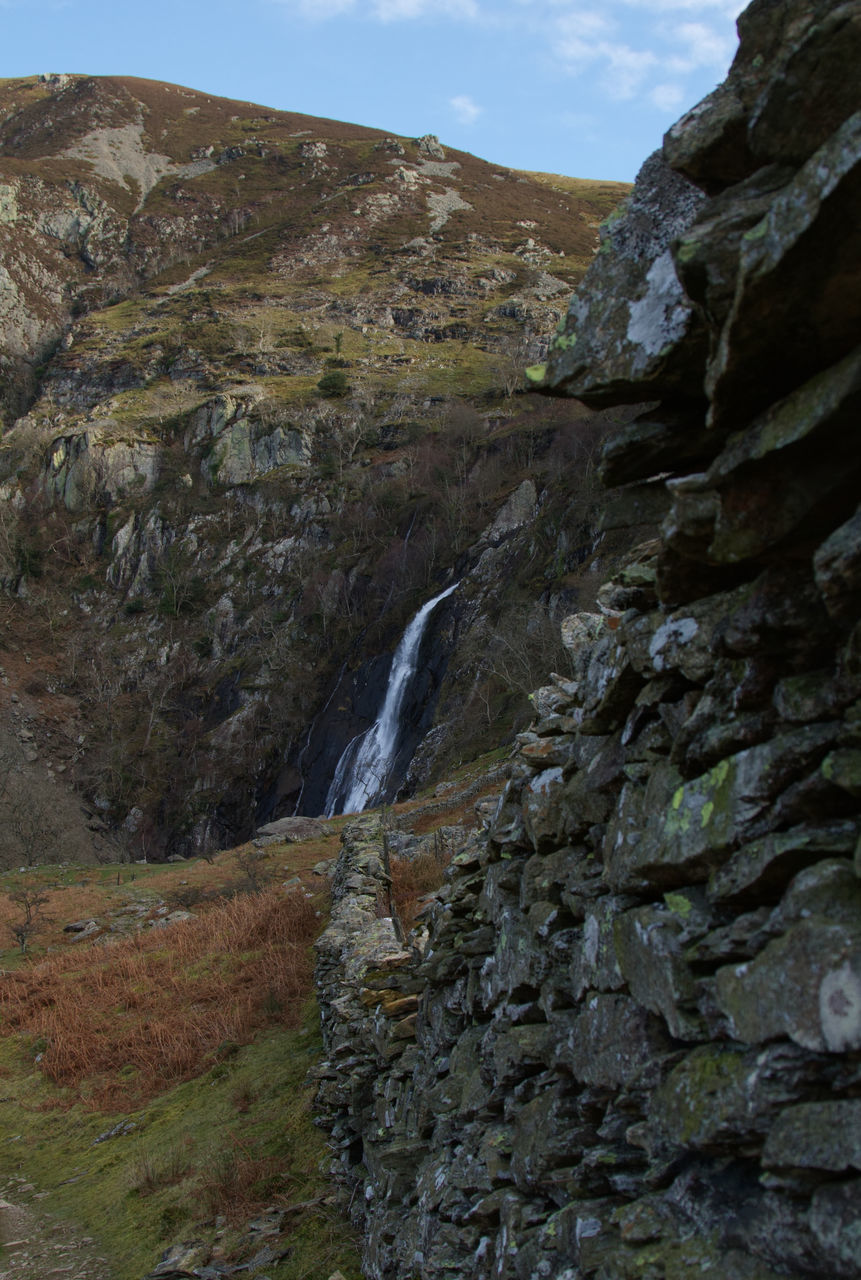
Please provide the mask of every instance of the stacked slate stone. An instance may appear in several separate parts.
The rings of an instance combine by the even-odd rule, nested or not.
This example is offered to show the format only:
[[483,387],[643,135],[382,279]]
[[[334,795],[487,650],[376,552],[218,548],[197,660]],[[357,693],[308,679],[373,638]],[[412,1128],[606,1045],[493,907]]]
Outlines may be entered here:
[[[387,1118],[375,1114],[374,1084],[378,1077],[395,1079],[399,1060],[413,1040],[421,981],[410,967],[416,956],[402,944],[400,930],[390,911],[390,875],[386,867],[385,834],[376,815],[367,815],[344,828],[341,851],[332,883],[332,908],[330,922],[316,944],[315,981],[321,1010],[325,1057],[314,1072],[317,1084],[316,1119],[331,1135],[334,1156],[332,1170],[336,1182],[353,1192],[356,1162],[363,1159],[373,1169],[370,1155],[375,1131]],[[404,1079],[413,1067],[409,1055],[399,1066]]]
[[388,1074],[377,1056],[368,1124],[352,1148],[367,1237],[366,1274],[381,1279],[477,1277],[625,1280],[709,1275],[736,1280],[861,1276],[861,493],[861,217],[861,4],[816,0],[755,0],[740,20],[741,47],[727,82],[669,132],[662,153],[646,162],[626,211],[611,225],[550,355],[543,386],[596,404],[652,404],[606,446],[603,476],[634,513],[664,504],[661,539],[640,549],[601,596],[605,614],[569,618],[563,630],[574,670],[537,695],[540,719],[520,740],[518,760],[482,847],[461,854],[439,902],[418,976],[424,985],[410,1058]]

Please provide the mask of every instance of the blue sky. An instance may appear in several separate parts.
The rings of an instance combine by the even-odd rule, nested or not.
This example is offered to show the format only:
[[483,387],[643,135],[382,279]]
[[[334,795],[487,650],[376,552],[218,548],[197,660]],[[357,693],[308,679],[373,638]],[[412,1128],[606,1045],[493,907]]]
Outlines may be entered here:
[[744,5],[734,0],[414,0],[91,0],[0,0],[0,77],[16,77],[51,71],[134,75],[179,83],[215,94],[376,127],[407,136],[436,133],[442,142],[510,167],[560,172],[582,177],[630,180],[670,124],[722,80],[736,48],[735,19]]

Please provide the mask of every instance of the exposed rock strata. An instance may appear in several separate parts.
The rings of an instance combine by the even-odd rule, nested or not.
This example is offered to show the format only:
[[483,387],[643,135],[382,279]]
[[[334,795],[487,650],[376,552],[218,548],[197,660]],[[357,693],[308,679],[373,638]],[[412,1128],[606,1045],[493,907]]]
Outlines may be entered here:
[[[619,1280],[637,1277],[861,1276],[861,1103],[858,1096],[861,1047],[861,653],[857,414],[857,118],[857,79],[843,57],[861,7],[755,1],[740,21],[742,47],[727,83],[668,134],[663,158],[705,194],[670,182],[665,197],[678,213],[671,243],[636,232],[650,255],[629,260],[640,282],[626,309],[642,307],[660,272],[680,317],[653,361],[649,335],[607,316],[608,289],[618,287],[625,221],[612,229],[551,357],[546,384],[599,403],[670,397],[608,444],[604,476],[661,495],[666,513],[660,542],[642,550],[599,596],[605,615],[571,618],[563,629],[576,672],[536,695],[541,718],[520,738],[518,760],[483,842],[456,857],[419,962],[368,912],[386,878],[368,843],[345,845],[336,922],[321,947],[327,1057],[321,1098],[366,1235],[365,1274],[378,1279],[455,1276]],[[811,117],[785,112],[802,86]],[[628,217],[662,204],[635,194]],[[575,359],[581,345],[591,352],[588,370]]]

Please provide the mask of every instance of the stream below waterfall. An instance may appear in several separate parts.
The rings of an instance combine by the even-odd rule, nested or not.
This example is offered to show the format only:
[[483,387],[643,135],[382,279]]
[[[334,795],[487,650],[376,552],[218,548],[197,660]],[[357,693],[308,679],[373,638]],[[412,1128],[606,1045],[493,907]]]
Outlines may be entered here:
[[328,818],[338,814],[361,812],[383,795],[402,735],[401,710],[411,682],[416,672],[421,643],[432,610],[459,587],[459,581],[424,604],[408,624],[393,656],[384,699],[375,721],[350,741],[338,761],[326,798],[324,813]]

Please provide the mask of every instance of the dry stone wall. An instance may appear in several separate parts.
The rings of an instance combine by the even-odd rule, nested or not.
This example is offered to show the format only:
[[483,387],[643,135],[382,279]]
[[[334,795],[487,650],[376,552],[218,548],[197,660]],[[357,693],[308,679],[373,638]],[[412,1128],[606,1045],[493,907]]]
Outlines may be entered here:
[[600,596],[603,613],[568,618],[563,631],[575,670],[538,693],[539,719],[519,740],[516,764],[483,840],[458,854],[420,949],[405,948],[392,928],[377,954],[385,871],[370,832],[344,846],[336,920],[321,944],[326,1059],[321,1094],[366,1241],[365,1273],[376,1280],[447,1277],[626,1280],[708,1275],[744,1279],[861,1276],[861,540],[859,496],[861,107],[858,74],[861,4],[756,0],[740,19],[741,47],[727,82],[671,130],[622,217],[611,225],[543,372],[543,387],[599,403],[652,403],[607,444],[602,469],[618,510],[664,507],[661,539],[638,549]]

